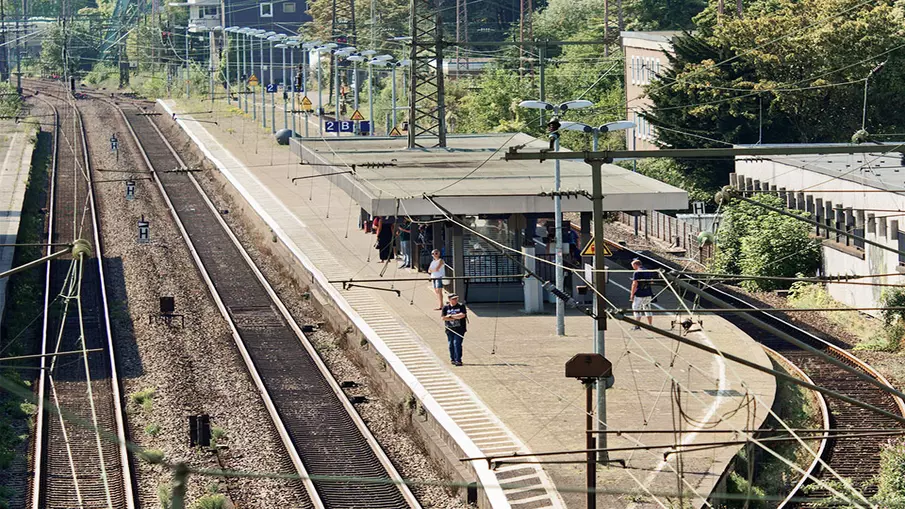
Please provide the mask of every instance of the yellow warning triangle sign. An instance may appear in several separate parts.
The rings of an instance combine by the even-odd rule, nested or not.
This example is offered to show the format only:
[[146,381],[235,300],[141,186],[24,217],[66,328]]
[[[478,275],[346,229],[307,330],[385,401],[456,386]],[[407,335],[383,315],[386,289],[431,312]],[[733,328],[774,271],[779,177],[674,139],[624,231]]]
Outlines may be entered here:
[[359,110],[355,110],[352,115],[351,114],[350,120],[355,121],[360,121],[365,120],[365,117],[361,114]]
[[251,87],[257,86],[259,82],[257,77],[253,74],[249,77],[248,82],[249,86],[253,86]]
[[[595,245],[595,239],[593,236],[583,249],[580,254],[582,256],[595,256],[596,252]],[[610,250],[608,245],[605,242],[603,248],[604,246],[603,256],[612,256],[612,251]]]
[[312,106],[312,103],[310,99],[306,96],[304,96],[301,101],[301,104],[304,106]]
[[389,134],[391,136],[401,136],[402,134],[397,127],[394,127]]

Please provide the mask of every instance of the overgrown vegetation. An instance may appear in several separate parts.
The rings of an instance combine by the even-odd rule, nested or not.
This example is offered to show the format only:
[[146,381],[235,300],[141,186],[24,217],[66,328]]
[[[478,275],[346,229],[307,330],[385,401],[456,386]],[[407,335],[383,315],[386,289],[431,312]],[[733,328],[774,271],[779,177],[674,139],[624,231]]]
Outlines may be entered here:
[[190,507],[190,509],[226,509],[226,497],[221,494],[208,494],[197,499]]
[[[712,264],[715,272],[765,277],[794,277],[798,275],[814,275],[820,263],[820,242],[810,237],[811,227],[806,223],[765,209],[750,203],[738,200],[724,207],[721,225],[717,234],[717,248]],[[745,280],[740,284],[747,289],[765,291],[789,287],[789,282],[770,279]],[[782,207],[780,197],[762,194],[753,198],[757,201],[775,207]],[[807,213],[799,213],[805,217]]]
[[134,405],[141,407],[144,411],[149,412],[153,407],[153,400],[156,390],[153,388],[147,388],[142,390],[141,390],[134,393],[129,396],[130,402]]
[[[12,356],[33,353],[40,341],[41,313],[43,309],[44,271],[40,266],[11,276],[8,283],[6,307],[0,331],[0,343],[5,355]],[[32,159],[16,241],[23,243],[43,243],[44,217],[41,209],[45,206],[46,198],[45,189],[47,183],[51,152],[51,135],[43,133],[38,133]],[[29,432],[34,426],[35,405],[5,390],[0,390],[0,471],[9,468],[15,458],[26,453],[24,444],[29,438]],[[6,83],[0,85],[0,110],[5,115],[18,113],[18,96],[5,95],[14,90]],[[35,246],[23,246],[16,249],[13,259],[13,267],[37,259],[42,255],[40,248]],[[7,369],[0,374],[6,381],[27,392],[31,390],[32,380],[22,380],[20,373],[36,373],[32,370],[22,371]],[[15,493],[0,486],[0,507],[8,506]]]
[[227,437],[226,429],[214,425],[211,429],[211,434],[210,447],[216,449],[221,441],[225,441]]
[[[785,496],[801,477],[799,473],[774,456],[752,445],[740,449],[735,459],[727,484],[727,493],[735,495],[750,495],[750,500],[734,499],[714,500],[717,508],[726,509],[746,508],[751,509],[769,509],[777,506],[780,500],[766,500],[765,494]],[[792,383],[777,379],[777,386],[774,404],[774,411],[789,428],[822,428],[822,422],[815,395],[810,391]],[[769,445],[774,451],[803,469],[807,469],[814,457],[799,442],[776,442]],[[763,428],[783,428],[775,416],[771,415],[763,422]],[[786,366],[774,359],[774,369],[788,373]],[[805,442],[812,450],[816,450],[816,442]]]

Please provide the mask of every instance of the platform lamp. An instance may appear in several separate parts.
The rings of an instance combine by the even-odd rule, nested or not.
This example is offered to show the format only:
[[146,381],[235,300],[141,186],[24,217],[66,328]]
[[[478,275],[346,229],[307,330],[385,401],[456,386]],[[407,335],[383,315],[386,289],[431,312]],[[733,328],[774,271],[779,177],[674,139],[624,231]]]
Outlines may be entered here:
[[369,103],[369,115],[371,123],[371,129],[369,135],[373,136],[375,131],[376,123],[374,116],[373,87],[373,68],[386,66],[394,58],[390,55],[373,55],[368,62],[369,68],[369,81],[368,85]]
[[226,87],[227,103],[231,105],[231,80],[232,74],[230,70],[230,66],[229,57],[232,44],[230,40],[229,34],[235,33],[237,27],[233,26],[230,26],[223,29],[225,41],[225,47],[226,51],[224,52],[226,60],[226,67],[225,65],[226,73]]
[[[248,114],[248,78],[249,80],[248,66],[250,51],[245,51],[249,46],[249,32],[251,29],[247,27],[242,27],[237,30],[237,34],[241,35],[242,70],[240,79],[242,80],[242,85],[241,89],[244,100],[244,112]],[[253,115],[253,119],[256,119],[256,115]],[[253,68],[253,58],[252,60],[252,70]]]
[[322,86],[322,70],[321,53],[325,52],[329,53],[338,46],[336,43],[325,43],[312,48],[312,49],[317,55],[317,81],[318,103],[319,135],[323,138],[323,109]]
[[[398,129],[397,114],[397,110],[400,108],[397,106],[396,79],[396,69],[399,67],[406,67],[410,65],[410,60],[405,59],[400,61],[396,62],[391,65],[391,78],[392,82],[391,89],[392,117],[393,127]],[[407,110],[407,105],[402,108]]]
[[372,78],[372,66],[370,65],[371,59],[377,54],[377,50],[363,50],[359,54],[365,58],[368,65],[368,86],[369,108],[369,119],[372,123],[370,135],[373,135],[373,125],[374,121],[373,116],[373,96],[372,89],[373,85]]
[[219,25],[209,29],[209,64],[208,68],[209,80],[209,88],[211,107],[212,112],[214,108],[214,74],[215,34],[223,31],[223,27]]
[[[366,61],[366,58],[360,54],[354,54],[347,57],[347,60],[353,62],[353,79],[354,83],[353,100],[353,106],[355,111],[359,111],[359,104],[360,78],[358,71],[358,63]],[[356,122],[354,129],[354,135],[360,135],[360,125]],[[373,119],[371,119],[371,120],[373,124]]]
[[281,62],[282,72],[283,96],[284,124],[284,129],[288,129],[289,125],[288,118],[288,110],[287,105],[289,92],[287,88],[288,84],[286,77],[286,68],[285,64],[286,56],[286,49],[290,46],[281,40],[281,41],[273,47],[282,50],[282,58]]
[[290,49],[290,68],[292,73],[290,85],[290,103],[292,112],[291,116],[292,134],[293,137],[297,136],[296,125],[296,93],[295,64],[294,57],[295,51],[301,44],[297,37],[290,37],[284,42]]
[[[636,124],[627,120],[608,122],[596,128],[584,123],[567,121],[561,122],[560,129],[564,129],[594,134],[592,151],[597,151],[599,134],[609,132],[634,128]],[[597,379],[596,407],[599,409],[596,424],[596,431],[605,431],[605,411],[599,411],[606,408],[606,390],[611,380],[605,379]],[[605,355],[605,331],[598,327],[595,321],[594,328],[594,353]],[[597,433],[597,449],[606,449],[606,435],[602,433]],[[598,234],[602,229],[602,220],[600,222],[601,230],[597,229],[598,220],[595,218],[594,234]],[[596,309],[596,299],[601,298],[595,291],[593,295],[595,304],[594,309]],[[605,295],[605,287],[596,289],[601,295]]]
[[[339,123],[341,111],[341,84],[339,66],[340,58],[347,58],[354,54],[358,49],[352,46],[347,46],[335,49],[333,53],[334,59],[335,100],[335,111],[336,121]],[[338,128],[335,135],[340,136],[340,130]]]
[[[273,46],[275,42],[280,42],[281,40],[278,34],[269,31],[270,35],[265,39],[269,42],[268,49],[268,82],[271,87],[271,89],[275,83],[274,78]],[[271,96],[271,129],[272,133],[276,133],[275,124],[275,102],[274,93],[266,93]]]
[[266,104],[266,89],[264,75],[264,52],[265,40],[272,35],[275,35],[275,32],[267,32],[262,29],[258,29],[255,35],[259,40],[259,64],[260,78],[259,82],[261,87],[262,109],[262,127],[266,129],[267,125]]
[[[310,53],[322,43],[319,41],[310,41],[301,43],[302,50],[302,77],[304,92],[304,97],[307,97],[308,73],[310,66]],[[305,137],[309,137],[309,128],[310,110],[305,110]]]
[[[555,278],[556,287],[559,291],[563,291],[564,281],[562,232],[562,217],[561,196],[559,195],[561,180],[559,159],[554,162],[554,209],[556,231],[555,236]],[[593,103],[586,100],[574,100],[558,104],[554,104],[538,100],[527,100],[519,103],[519,107],[551,111],[556,116],[564,115],[568,110],[590,107]],[[565,336],[565,302],[561,299],[556,299],[556,332],[558,336]],[[553,151],[559,151],[559,121],[555,118],[548,123],[552,145]]]

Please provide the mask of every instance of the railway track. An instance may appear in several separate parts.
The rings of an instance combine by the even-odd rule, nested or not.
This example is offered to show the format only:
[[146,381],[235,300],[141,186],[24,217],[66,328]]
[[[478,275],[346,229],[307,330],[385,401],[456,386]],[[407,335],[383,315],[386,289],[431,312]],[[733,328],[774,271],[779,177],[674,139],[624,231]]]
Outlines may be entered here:
[[[905,402],[843,370],[818,355],[802,349],[753,325],[733,313],[721,315],[758,342],[774,350],[792,362],[816,384],[898,415],[905,415]],[[823,461],[842,477],[850,481],[855,488],[868,497],[876,493],[877,488],[872,481],[879,470],[881,449],[889,437],[876,436],[839,440],[828,439],[822,457]],[[886,385],[892,387],[879,373],[840,346],[820,337],[790,322],[780,313],[754,311],[751,315],[862,372]],[[905,428],[902,424],[890,418],[834,398],[826,397],[830,427],[835,429],[882,428]],[[804,482],[785,507],[790,508],[826,507],[831,493],[811,482]],[[738,308],[755,309],[754,305],[739,294],[723,287],[716,287],[699,280],[683,277],[687,281],[707,290],[707,294]],[[614,260],[626,266],[633,257],[643,258],[646,268],[661,269],[668,272],[676,268],[646,254],[629,250],[621,246],[615,246]],[[838,482],[837,478],[827,469],[818,467],[811,475],[828,483]]]
[[[84,257],[82,263],[68,258],[58,259],[47,264],[42,342],[42,354],[83,350],[98,350],[65,357],[44,357],[41,361],[42,374],[38,382],[38,399],[29,504],[32,509],[106,508],[115,509],[135,507],[129,459],[125,446],[125,425],[104,280],[103,252],[90,168],[91,160],[80,113],[73,103],[59,97],[36,95],[33,99],[45,102],[54,114],[53,149],[47,239],[48,243],[69,243],[81,238],[91,242],[94,258]],[[78,284],[80,305],[71,298],[68,313],[63,314],[65,299],[57,298],[71,283]]]
[[119,109],[184,237],[200,272],[231,329],[238,348],[291,458],[307,489],[312,507],[337,508],[419,508],[419,504],[394,467],[299,327],[191,174],[181,159],[150,118],[133,104],[113,105]]

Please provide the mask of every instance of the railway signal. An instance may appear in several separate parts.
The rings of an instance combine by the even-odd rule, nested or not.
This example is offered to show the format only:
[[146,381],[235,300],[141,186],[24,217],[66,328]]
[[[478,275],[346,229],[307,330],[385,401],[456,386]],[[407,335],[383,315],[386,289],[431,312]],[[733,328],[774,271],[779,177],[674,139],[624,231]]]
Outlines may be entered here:
[[118,139],[115,133],[110,137],[111,151],[112,151],[116,153],[116,158],[118,162]]
[[139,243],[150,243],[149,232],[149,222],[142,216],[141,220],[138,223],[138,239],[137,239]]

